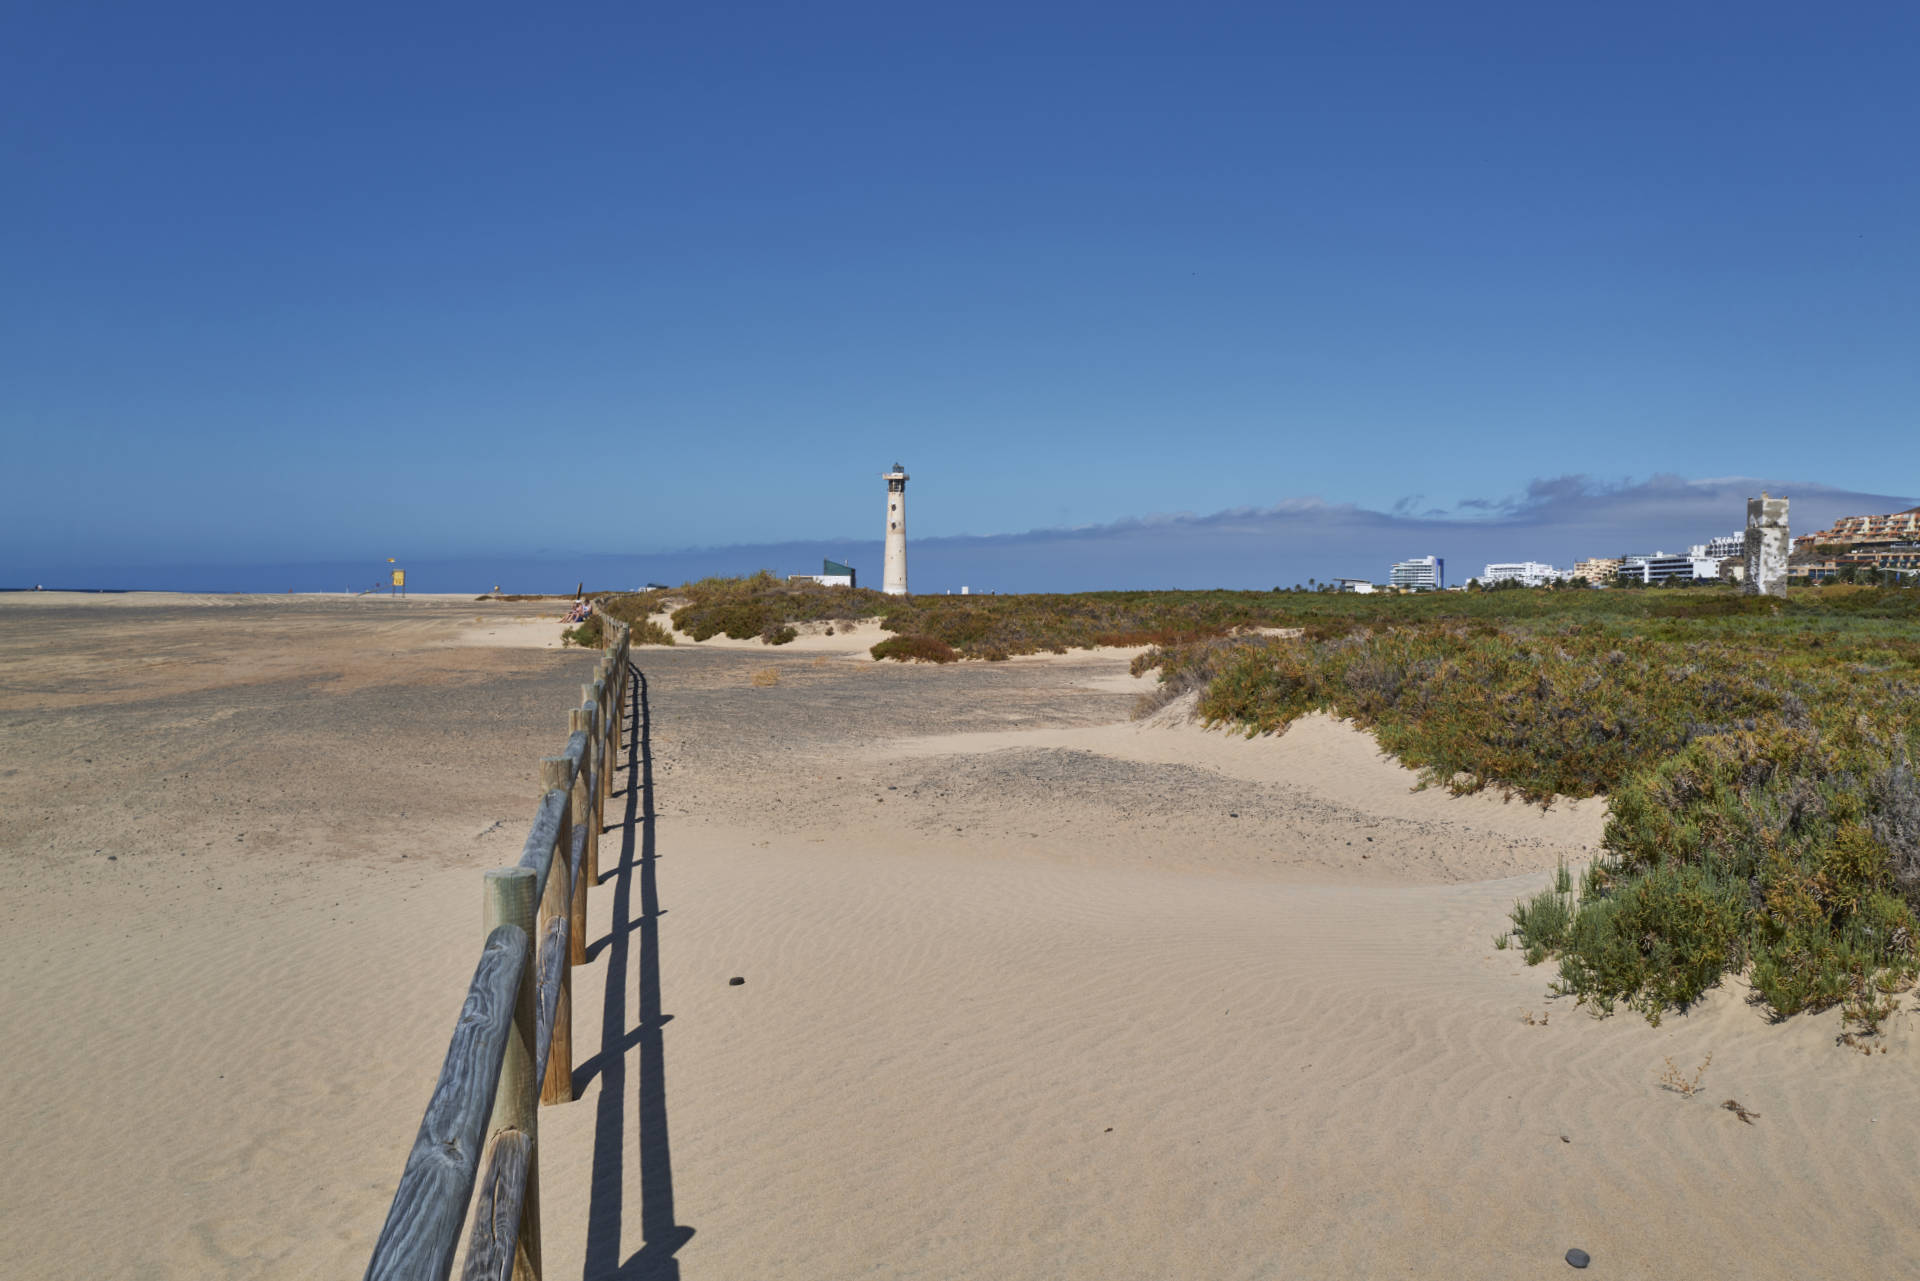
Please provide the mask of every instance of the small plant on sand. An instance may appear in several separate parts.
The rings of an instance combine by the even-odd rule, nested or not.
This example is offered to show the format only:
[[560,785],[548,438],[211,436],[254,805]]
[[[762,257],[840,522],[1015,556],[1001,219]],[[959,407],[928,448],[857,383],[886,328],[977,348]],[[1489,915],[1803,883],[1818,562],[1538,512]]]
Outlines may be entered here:
[[763,627],[760,637],[763,643],[776,646],[790,643],[798,637],[798,631],[791,625],[770,622]]
[[777,668],[768,667],[760,669],[753,673],[751,680],[753,686],[763,688],[779,684],[779,672]]
[[1521,1020],[1526,1026],[1539,1026],[1544,1027],[1549,1025],[1550,1012],[1544,1011],[1537,1017],[1530,1011],[1522,1011]]
[[1553,886],[1516,905],[1509,915],[1515,926],[1512,933],[1524,946],[1526,958],[1530,965],[1537,965],[1565,944],[1574,916],[1574,898],[1569,870],[1563,861],[1557,868]]
[[1659,1085],[1663,1088],[1690,1098],[1702,1088],[1704,1076],[1712,1061],[1713,1055],[1709,1052],[1690,1077],[1677,1067],[1670,1056],[1665,1059],[1665,1070],[1659,1080]]
[[1842,1023],[1857,1026],[1861,1036],[1873,1036],[1879,1033],[1883,1023],[1899,1011],[1899,1003],[1895,994],[1877,990],[1878,983],[1854,995],[1843,1006]]

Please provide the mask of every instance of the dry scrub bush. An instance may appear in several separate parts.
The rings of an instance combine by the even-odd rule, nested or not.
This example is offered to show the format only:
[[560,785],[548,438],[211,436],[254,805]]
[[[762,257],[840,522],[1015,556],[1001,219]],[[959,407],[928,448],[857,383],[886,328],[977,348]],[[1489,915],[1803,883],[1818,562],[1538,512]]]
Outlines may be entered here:
[[959,656],[952,647],[934,637],[910,635],[893,637],[872,646],[870,651],[875,660],[888,659],[937,663],[950,663],[958,660]]
[[629,640],[633,645],[658,645],[671,646],[675,644],[675,638],[671,632],[649,618],[642,618],[638,622],[630,624]]
[[1695,1095],[1702,1087],[1704,1076],[1710,1065],[1713,1057],[1710,1052],[1697,1067],[1690,1077],[1677,1067],[1670,1057],[1665,1058],[1665,1070],[1658,1081],[1661,1087],[1688,1097]]

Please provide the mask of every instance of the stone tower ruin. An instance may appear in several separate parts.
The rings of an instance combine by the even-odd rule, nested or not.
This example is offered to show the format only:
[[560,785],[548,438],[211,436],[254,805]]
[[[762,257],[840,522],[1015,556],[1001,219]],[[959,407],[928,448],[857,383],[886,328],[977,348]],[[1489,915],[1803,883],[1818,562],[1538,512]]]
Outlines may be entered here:
[[1785,589],[1790,545],[1788,511],[1789,501],[1786,497],[1773,498],[1763,491],[1761,497],[1748,499],[1744,551],[1745,572],[1744,593],[1751,595],[1781,595]]

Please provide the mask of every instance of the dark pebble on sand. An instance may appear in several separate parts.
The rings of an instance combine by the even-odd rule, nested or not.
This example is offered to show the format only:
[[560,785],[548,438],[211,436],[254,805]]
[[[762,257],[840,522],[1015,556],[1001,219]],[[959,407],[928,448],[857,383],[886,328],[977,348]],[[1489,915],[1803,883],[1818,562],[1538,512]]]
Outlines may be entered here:
[[1575,1268],[1580,1269],[1586,1268],[1590,1261],[1590,1256],[1584,1251],[1574,1247],[1565,1254],[1566,1261]]
[[744,985],[745,981],[744,977],[736,976],[729,979],[729,986],[737,986]]

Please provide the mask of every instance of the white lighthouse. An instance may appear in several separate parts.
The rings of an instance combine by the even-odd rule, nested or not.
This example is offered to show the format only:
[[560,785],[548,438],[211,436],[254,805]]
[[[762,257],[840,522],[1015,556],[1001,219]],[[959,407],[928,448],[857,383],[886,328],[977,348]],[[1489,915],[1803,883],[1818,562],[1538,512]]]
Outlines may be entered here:
[[883,475],[888,487],[888,503],[883,582],[883,591],[887,594],[908,595],[904,498],[905,485],[909,478],[901,464],[896,461],[891,471]]

